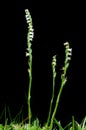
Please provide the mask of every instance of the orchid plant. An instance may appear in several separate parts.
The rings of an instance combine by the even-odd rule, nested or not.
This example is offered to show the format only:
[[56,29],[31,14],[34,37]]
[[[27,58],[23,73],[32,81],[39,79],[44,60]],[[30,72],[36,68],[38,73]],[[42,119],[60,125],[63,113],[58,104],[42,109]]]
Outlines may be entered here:
[[[38,118],[36,120],[32,121],[31,110],[31,95],[32,79],[32,46],[31,48],[32,43],[31,43],[34,37],[34,31],[32,22],[32,18],[28,9],[25,9],[25,16],[28,27],[27,40],[27,46],[26,53],[26,57],[28,57],[28,70],[29,78],[28,95],[28,115],[29,119],[27,117],[26,119],[21,122],[23,123],[16,124],[13,122],[10,123],[10,125],[7,125],[7,120],[4,127],[1,123],[0,126],[0,130],[86,130],[86,116],[81,123],[80,125],[79,123],[75,121],[74,117],[72,117],[72,121],[63,128],[60,122],[58,122],[56,118],[55,118],[59,103],[62,92],[63,89],[67,81],[67,71],[70,64],[70,62],[72,55],[72,48],[70,48],[69,42],[65,42],[64,44],[65,50],[65,57],[64,64],[62,69],[61,80],[61,84],[59,92],[57,96],[55,106],[52,112],[52,108],[54,99],[55,87],[55,83],[57,74],[56,70],[57,64],[57,57],[55,54],[52,58],[52,64],[51,62],[52,68],[53,80],[52,91],[52,95],[50,103],[49,111],[47,121],[43,126],[41,126],[39,121]],[[28,119],[28,123],[26,123],[24,122]],[[54,123],[57,126],[55,127],[54,128]]]
[[[55,82],[57,74],[56,69],[57,63],[57,59],[55,54],[52,59],[52,64],[53,80],[52,95],[52,96],[50,104],[50,107],[48,115],[47,121],[43,127],[41,129],[40,127],[36,130],[58,130],[54,128],[53,127],[54,122],[56,123],[59,129],[59,130],[63,130],[67,128],[69,128],[69,130],[75,130],[75,127],[77,127],[77,130],[81,130],[86,130],[85,124],[86,122],[86,117],[83,122],[84,125],[83,129],[82,128],[79,124],[75,122],[74,117],[72,118],[72,122],[69,124],[63,129],[61,125],[55,118],[56,113],[58,108],[59,103],[62,92],[63,89],[67,81],[67,71],[70,64],[70,62],[72,54],[72,48],[70,48],[69,42],[65,42],[64,44],[65,50],[65,58],[63,68],[62,67],[63,73],[61,75],[61,86],[58,94],[56,100],[55,106],[53,112],[52,111],[52,107],[54,98],[55,88]],[[28,63],[29,69],[28,67],[29,77],[29,83],[28,98],[28,114],[30,118],[29,119],[29,125],[28,124],[27,128],[29,127],[29,129],[27,130],[33,130],[32,128],[33,126],[31,124],[31,108],[30,103],[31,93],[32,77],[32,54],[31,41],[32,41],[34,36],[34,32],[32,23],[32,19],[30,13],[28,9],[25,10],[26,16],[25,14],[27,25],[28,23],[28,30],[27,39],[27,43],[28,49],[27,47],[28,53],[27,51],[26,56],[28,56]],[[36,123],[39,127],[39,121],[37,118]]]
[[[52,114],[52,118],[51,115],[52,105],[53,104],[54,94],[55,83],[56,75],[56,56],[57,55],[53,56],[52,63],[53,79],[53,85],[52,96],[50,104],[50,108],[48,117],[46,125],[47,128],[49,125],[49,121],[51,120],[50,125],[50,129],[52,129],[53,125],[53,121],[55,117],[55,116],[58,106],[60,98],[63,88],[67,81],[66,73],[69,66],[69,62],[71,59],[72,51],[72,47],[71,49],[68,42],[66,42],[65,44],[64,42],[65,50],[65,56],[66,54],[65,59],[63,70],[63,72],[61,76],[61,82],[62,80],[61,84],[62,83],[60,88],[59,93],[57,97],[55,108]],[[32,53],[31,42],[33,39],[34,33],[33,29],[32,20],[30,13],[28,9],[25,10],[26,15],[25,15],[28,26],[27,42],[28,48],[27,47],[28,53],[26,53],[26,56],[30,57],[27,59],[29,59],[28,62],[29,67],[28,69],[30,81],[29,82],[28,98],[28,114],[30,118],[29,119],[29,126],[31,122],[31,110],[30,105],[31,91],[32,75]],[[50,118],[51,116],[51,119]]]

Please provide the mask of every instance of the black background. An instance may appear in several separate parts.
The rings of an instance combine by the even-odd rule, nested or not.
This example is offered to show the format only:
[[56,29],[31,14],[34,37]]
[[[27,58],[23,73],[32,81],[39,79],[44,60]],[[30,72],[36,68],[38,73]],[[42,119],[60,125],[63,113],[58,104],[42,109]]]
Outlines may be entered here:
[[86,36],[85,29],[85,14],[84,3],[76,3],[72,2],[68,3],[64,2],[59,2],[51,1],[47,3],[44,1],[36,1],[30,0],[28,1],[13,1],[9,4],[7,3],[8,6],[1,11],[1,33],[0,38],[1,36],[0,53],[0,70],[0,88],[1,86],[0,95],[0,109],[1,114],[5,106],[9,106],[11,113],[13,119],[22,107],[23,113],[24,118],[27,117],[27,101],[28,81],[27,64],[27,60],[25,56],[25,51],[27,46],[26,41],[27,43],[27,25],[26,23],[24,9],[27,8],[30,10],[32,16],[34,29],[34,39],[32,43],[33,57],[33,76],[32,93],[31,102],[33,117],[38,117],[43,124],[46,121],[47,117],[52,90],[52,73],[51,66],[52,56],[56,54],[57,56],[57,76],[56,80],[55,99],[59,91],[60,83],[60,79],[61,69],[63,65],[64,59],[64,49],[63,42],[69,41],[71,47],[73,51],[72,58],[67,74],[68,80],[67,84],[66,84],[62,94],[58,110],[56,116],[57,119],[61,121],[63,125],[64,125],[71,121],[72,115],[74,115],[76,120],[79,122],[83,119],[86,113],[85,86],[85,75],[86,71],[85,64],[86,66],[85,60],[86,62],[85,53],[85,41],[86,43],[85,34]]

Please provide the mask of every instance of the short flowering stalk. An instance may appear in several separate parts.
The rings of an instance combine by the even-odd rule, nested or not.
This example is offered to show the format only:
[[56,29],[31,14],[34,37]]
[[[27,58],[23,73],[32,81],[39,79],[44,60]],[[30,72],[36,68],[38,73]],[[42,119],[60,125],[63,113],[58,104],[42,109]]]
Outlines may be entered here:
[[51,118],[50,129],[51,130],[52,130],[53,126],[53,121],[55,117],[59,103],[61,95],[63,88],[67,81],[66,73],[69,66],[69,61],[71,60],[72,50],[71,48],[70,50],[69,44],[67,41],[65,44],[64,42],[65,50],[65,59],[64,63],[63,72],[61,75],[61,86],[56,100],[56,104]]
[[72,53],[72,47],[71,49],[68,42],[66,42],[65,44],[64,42],[65,50],[65,55],[64,68],[63,73],[66,77],[66,72],[69,66],[69,63],[71,59]]
[[28,111],[29,123],[30,126],[31,122],[31,106],[30,105],[31,93],[32,79],[32,54],[31,41],[32,41],[34,36],[34,32],[32,23],[32,19],[30,13],[28,9],[25,9],[25,12],[26,16],[25,14],[27,25],[28,23],[28,29],[27,40],[27,44],[28,48],[27,49],[26,56],[28,56],[28,63],[29,69],[28,67],[29,79],[29,84],[28,97]]
[[53,76],[53,85],[52,96],[50,104],[50,106],[49,109],[50,107],[49,112],[47,121],[47,125],[46,126],[48,127],[50,119],[52,108],[54,97],[55,85],[56,73],[56,56],[57,55],[53,56],[52,62],[52,66]]

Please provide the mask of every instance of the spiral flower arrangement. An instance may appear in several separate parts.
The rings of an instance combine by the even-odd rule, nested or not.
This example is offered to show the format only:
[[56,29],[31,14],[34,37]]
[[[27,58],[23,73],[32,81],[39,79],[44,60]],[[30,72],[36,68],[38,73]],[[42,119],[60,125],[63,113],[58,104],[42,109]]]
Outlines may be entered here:
[[30,105],[31,93],[32,79],[32,52],[31,43],[33,39],[34,35],[34,31],[32,23],[32,19],[30,13],[28,9],[25,9],[25,13],[26,21],[28,25],[28,29],[27,38],[27,45],[28,47],[26,51],[27,51],[26,54],[27,57],[28,55],[28,63],[29,69],[28,67],[29,77],[29,84],[28,97],[28,113],[29,121],[29,125],[31,125],[31,106]]

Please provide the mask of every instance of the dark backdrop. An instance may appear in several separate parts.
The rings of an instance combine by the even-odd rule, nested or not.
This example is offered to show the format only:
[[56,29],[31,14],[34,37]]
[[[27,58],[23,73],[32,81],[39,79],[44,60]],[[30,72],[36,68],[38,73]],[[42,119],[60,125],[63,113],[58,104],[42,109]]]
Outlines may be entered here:
[[30,0],[28,1],[14,1],[9,4],[7,2],[8,6],[2,11],[1,20],[2,24],[1,25],[1,36],[0,34],[1,39],[0,50],[1,56],[0,64],[1,68],[0,73],[0,88],[1,86],[0,95],[0,109],[1,113],[5,106],[9,106],[11,113],[12,117],[14,118],[16,114],[20,111],[21,107],[23,110],[23,114],[24,118],[27,117],[27,98],[28,84],[27,61],[25,55],[27,35],[27,25],[25,20],[25,16],[24,9],[27,8],[30,10],[33,20],[34,31],[35,35],[32,43],[33,55],[33,78],[32,93],[31,102],[33,117],[38,117],[43,124],[47,118],[47,117],[52,90],[52,78],[51,61],[53,55],[57,54],[57,73],[55,93],[55,99],[58,92],[60,85],[60,76],[61,70],[64,60],[64,49],[63,42],[69,41],[70,45],[73,50],[72,59],[70,63],[70,66],[67,73],[68,81],[63,91],[60,102],[58,110],[56,116],[57,119],[61,121],[63,125],[67,124],[71,119],[72,115],[74,115],[76,120],[80,122],[84,117],[86,113],[85,98],[85,70],[86,72],[85,64],[86,66],[85,59],[86,61],[85,54],[85,41],[86,43],[85,34],[85,16],[84,4],[79,3],[77,4],[72,2],[68,3],[59,2],[57,3],[52,1],[48,3],[44,1],[36,1]]

